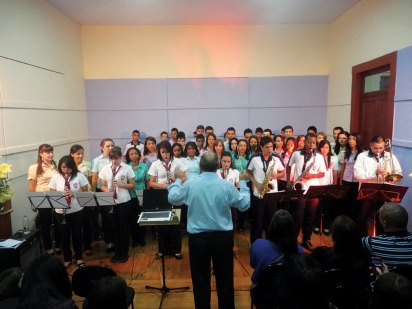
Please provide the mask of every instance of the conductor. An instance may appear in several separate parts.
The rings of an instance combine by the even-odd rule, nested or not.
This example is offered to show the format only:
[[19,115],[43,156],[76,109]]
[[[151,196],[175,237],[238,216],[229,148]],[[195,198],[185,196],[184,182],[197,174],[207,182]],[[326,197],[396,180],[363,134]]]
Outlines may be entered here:
[[174,173],[176,181],[168,187],[169,193],[168,198],[170,203],[177,205],[187,204],[188,208],[187,230],[189,234],[189,254],[195,306],[196,309],[210,309],[210,297],[211,292],[210,281],[210,261],[212,260],[216,283],[219,309],[234,309],[233,249],[234,243],[232,232],[233,228],[230,207],[237,208],[241,211],[246,211],[250,205],[250,194],[245,181],[248,177],[246,173],[240,174],[240,191],[231,183],[222,179],[216,174],[219,164],[217,155],[211,151],[202,155],[199,166],[201,171],[200,176],[188,180],[181,187],[181,172],[176,169]]

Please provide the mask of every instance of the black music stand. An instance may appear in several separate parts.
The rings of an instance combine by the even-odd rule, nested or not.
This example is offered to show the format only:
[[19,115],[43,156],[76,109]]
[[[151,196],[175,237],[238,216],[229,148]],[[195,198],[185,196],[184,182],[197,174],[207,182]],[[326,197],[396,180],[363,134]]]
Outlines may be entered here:
[[[162,295],[159,306],[159,309],[161,309],[163,301],[164,298],[167,293],[173,290],[187,290],[191,288],[188,286],[181,287],[175,288],[168,288],[166,285],[165,264],[164,259],[165,253],[164,255],[163,248],[162,233],[159,233],[158,243],[158,247],[160,254],[161,252],[162,272],[162,287],[160,288],[149,286],[145,286],[146,289],[154,289],[160,291]],[[173,219],[174,215],[175,217],[177,212],[176,213],[172,213],[172,217],[170,221],[148,222],[140,221],[140,225],[144,226],[151,225],[159,226],[166,225],[178,225],[180,224],[180,217],[178,217],[179,219],[177,220]]]
[[319,241],[319,245],[322,245],[323,223],[323,197],[329,197],[335,199],[342,199],[346,195],[350,188],[349,186],[339,185],[324,185],[320,186],[310,186],[305,194],[306,198],[319,198],[320,211],[321,215],[320,214],[319,229],[320,236]]
[[304,190],[292,190],[290,191],[282,191],[270,193],[266,193],[263,197],[263,202],[272,202],[270,203],[289,201],[296,201],[300,199],[304,192]]
[[44,191],[42,192],[26,192],[27,196],[31,204],[36,209],[52,209],[52,241],[55,245],[54,220],[53,212],[56,209],[63,209],[63,211],[70,208],[65,197],[64,192],[58,191]]
[[[113,196],[113,192],[75,192],[74,195],[77,200],[82,207],[94,207],[109,206],[113,207],[116,204]],[[99,224],[98,223],[99,245],[99,265],[103,264],[102,260],[103,260],[101,249],[102,232]]]
[[400,203],[409,187],[407,187],[394,185],[385,183],[381,184],[375,183],[362,183],[358,195],[358,200],[369,200],[373,201],[373,211],[374,217],[373,232],[373,236],[376,236],[376,202],[391,202]]

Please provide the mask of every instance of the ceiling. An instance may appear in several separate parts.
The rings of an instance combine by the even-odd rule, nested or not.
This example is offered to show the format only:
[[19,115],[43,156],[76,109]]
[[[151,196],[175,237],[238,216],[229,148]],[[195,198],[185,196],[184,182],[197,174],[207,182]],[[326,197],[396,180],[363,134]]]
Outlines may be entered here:
[[259,24],[326,24],[332,22],[361,0],[45,0],[80,24],[109,25],[180,25],[185,24],[198,25]]

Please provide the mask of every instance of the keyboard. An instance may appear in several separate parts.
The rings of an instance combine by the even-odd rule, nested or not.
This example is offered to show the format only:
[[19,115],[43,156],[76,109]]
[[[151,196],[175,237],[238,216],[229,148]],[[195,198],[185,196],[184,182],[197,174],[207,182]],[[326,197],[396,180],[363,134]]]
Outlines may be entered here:
[[162,218],[169,218],[170,214],[170,211],[166,211],[162,212],[143,212],[141,216],[143,220],[144,219],[146,219],[157,218],[155,219]]

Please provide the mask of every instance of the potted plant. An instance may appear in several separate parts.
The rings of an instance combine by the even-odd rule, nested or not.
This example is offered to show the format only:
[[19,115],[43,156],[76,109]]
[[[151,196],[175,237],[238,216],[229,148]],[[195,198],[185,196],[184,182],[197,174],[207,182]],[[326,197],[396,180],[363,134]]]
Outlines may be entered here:
[[6,163],[2,163],[1,165],[0,163],[0,214],[5,213],[11,210],[11,199],[14,193],[14,192],[10,190],[10,188],[8,184],[9,179],[8,177],[8,173],[11,172],[11,165],[10,165]]

